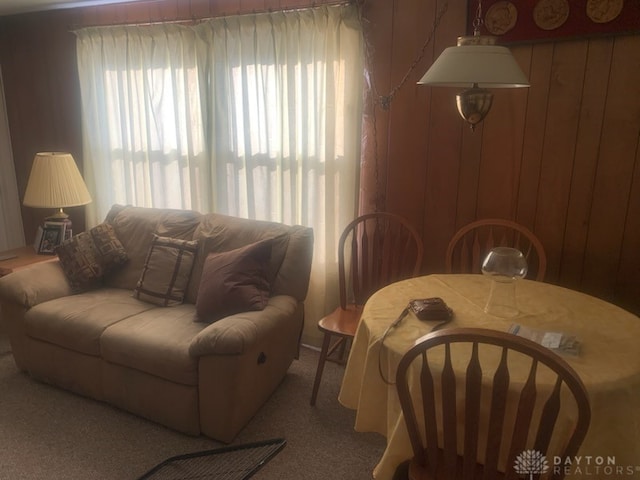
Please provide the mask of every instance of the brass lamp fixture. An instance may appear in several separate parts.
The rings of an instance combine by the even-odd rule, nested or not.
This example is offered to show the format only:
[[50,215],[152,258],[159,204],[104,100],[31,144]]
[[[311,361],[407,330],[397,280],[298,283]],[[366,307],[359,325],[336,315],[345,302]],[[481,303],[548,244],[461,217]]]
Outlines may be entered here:
[[496,45],[496,37],[479,34],[482,23],[482,4],[479,0],[474,23],[474,35],[458,37],[457,46],[446,48],[417,84],[437,86],[469,87],[455,96],[459,114],[470,126],[472,130],[483,120],[491,108],[493,96],[489,88],[517,88],[530,86],[527,78],[518,65],[508,48]]
[[63,211],[63,207],[69,207],[85,205],[92,201],[91,197],[81,175],[71,154],[63,152],[42,152],[35,155],[23,202],[25,206],[40,208],[55,208],[59,211],[46,220],[61,222],[68,221],[68,215]]

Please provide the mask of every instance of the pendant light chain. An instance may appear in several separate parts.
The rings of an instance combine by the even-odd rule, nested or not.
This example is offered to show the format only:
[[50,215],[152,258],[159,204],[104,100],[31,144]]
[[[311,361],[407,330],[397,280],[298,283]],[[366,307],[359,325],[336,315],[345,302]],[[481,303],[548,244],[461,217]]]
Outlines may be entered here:
[[[407,71],[399,83],[389,91],[388,95],[380,95],[377,88],[375,80],[370,67],[373,63],[373,59],[372,48],[365,35],[365,53],[367,66],[366,79],[369,85],[369,89],[372,93],[374,98],[372,109],[372,125],[374,160],[374,185],[375,190],[374,199],[374,207],[376,212],[385,210],[386,199],[381,190],[380,186],[379,163],[379,151],[376,107],[379,106],[383,111],[388,111],[397,93],[407,81],[424,57],[428,47],[434,38],[435,32],[448,8],[449,0],[445,0],[444,4],[437,12],[432,28],[422,46],[420,51],[409,67]],[[365,23],[362,12],[366,0],[357,1],[361,25]]]
[[480,29],[483,24],[482,1],[483,0],[478,0],[478,5],[476,11],[476,15],[473,21],[472,25],[474,29],[473,31],[473,35],[476,36],[480,35]]
[[422,46],[420,51],[399,83],[394,87],[390,91],[387,95],[379,95],[374,81],[371,82],[373,91],[378,103],[383,110],[389,110],[391,103],[395,97],[396,93],[400,90],[425,56],[427,48],[432,41],[435,34],[435,32],[448,8],[448,0],[444,2],[444,3],[439,11],[438,11],[431,30]]

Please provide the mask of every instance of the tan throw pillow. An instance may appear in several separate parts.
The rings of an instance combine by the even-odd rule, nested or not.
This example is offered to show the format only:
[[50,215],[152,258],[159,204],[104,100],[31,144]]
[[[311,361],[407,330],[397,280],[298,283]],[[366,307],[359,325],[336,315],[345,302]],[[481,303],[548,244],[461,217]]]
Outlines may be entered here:
[[54,250],[58,256],[62,268],[72,289],[76,293],[90,289],[100,285],[104,275],[123,264],[128,260],[127,254],[122,244],[116,236],[112,226],[104,222],[88,231],[79,234],[65,241]]
[[230,251],[218,253],[210,253],[205,260],[196,302],[196,308],[199,320],[212,322],[233,314],[264,309],[268,302],[270,292],[269,271],[273,239],[267,239]]
[[134,292],[133,296],[143,301],[166,307],[183,303],[185,292],[190,279],[198,242],[158,236],[154,234],[153,240],[147,255],[143,270]]

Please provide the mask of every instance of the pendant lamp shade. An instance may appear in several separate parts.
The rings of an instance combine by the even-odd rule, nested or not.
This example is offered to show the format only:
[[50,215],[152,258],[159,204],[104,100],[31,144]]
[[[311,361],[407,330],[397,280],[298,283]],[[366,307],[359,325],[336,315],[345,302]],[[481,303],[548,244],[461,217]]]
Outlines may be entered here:
[[23,202],[25,206],[41,208],[59,208],[85,205],[93,201],[71,154],[62,152],[44,152],[37,153],[34,159]]
[[511,88],[526,87],[530,85],[528,80],[513,57],[509,49],[503,46],[491,45],[463,45],[446,48],[440,56],[423,76],[418,83],[427,85],[436,86],[470,87],[476,84],[480,88]]
[[516,62],[508,48],[501,46],[495,45],[495,37],[476,34],[472,36],[459,37],[456,47],[447,47],[418,82],[425,85],[443,87],[455,87],[464,88],[464,91],[456,95],[456,103],[459,114],[470,126],[472,130],[483,120],[488,113],[492,105],[493,95],[489,89],[498,88],[513,88],[530,87],[529,81]]

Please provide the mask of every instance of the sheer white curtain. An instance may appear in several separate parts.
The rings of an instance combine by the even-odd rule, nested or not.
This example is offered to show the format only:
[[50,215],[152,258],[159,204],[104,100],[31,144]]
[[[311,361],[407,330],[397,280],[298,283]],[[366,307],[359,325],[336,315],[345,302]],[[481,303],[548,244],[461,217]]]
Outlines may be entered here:
[[212,116],[209,125],[217,210],[239,216],[307,225],[314,228],[315,246],[310,292],[306,304],[308,323],[304,338],[319,338],[315,322],[327,309],[336,305],[337,241],[343,227],[354,217],[358,167],[360,157],[363,69],[363,44],[356,8],[342,6],[217,19],[198,26],[198,32],[211,47],[208,51],[212,71],[210,77]]
[[336,278],[337,262],[336,245],[342,229],[354,216],[360,155],[364,48],[358,13],[355,6],[333,6],[293,11],[219,18],[190,27],[184,25],[85,29],[78,32],[78,57],[84,118],[85,176],[96,201],[90,224],[99,222],[113,202],[186,208],[313,227],[315,240],[311,285],[306,303],[307,319],[303,340],[318,343],[316,321],[323,313],[337,304]]
[[9,126],[6,111],[2,74],[0,69],[0,186],[0,251],[19,247],[25,245],[25,241],[21,214],[21,210],[10,138]]
[[88,225],[94,225],[100,222],[114,203],[151,207],[206,210],[211,203],[209,177],[209,158],[205,142],[202,103],[207,89],[202,80],[207,68],[198,62],[199,41],[193,29],[172,25],[158,25],[151,27],[88,28],[77,31],[77,53],[81,91],[83,122],[84,178],[94,200],[87,208]]

